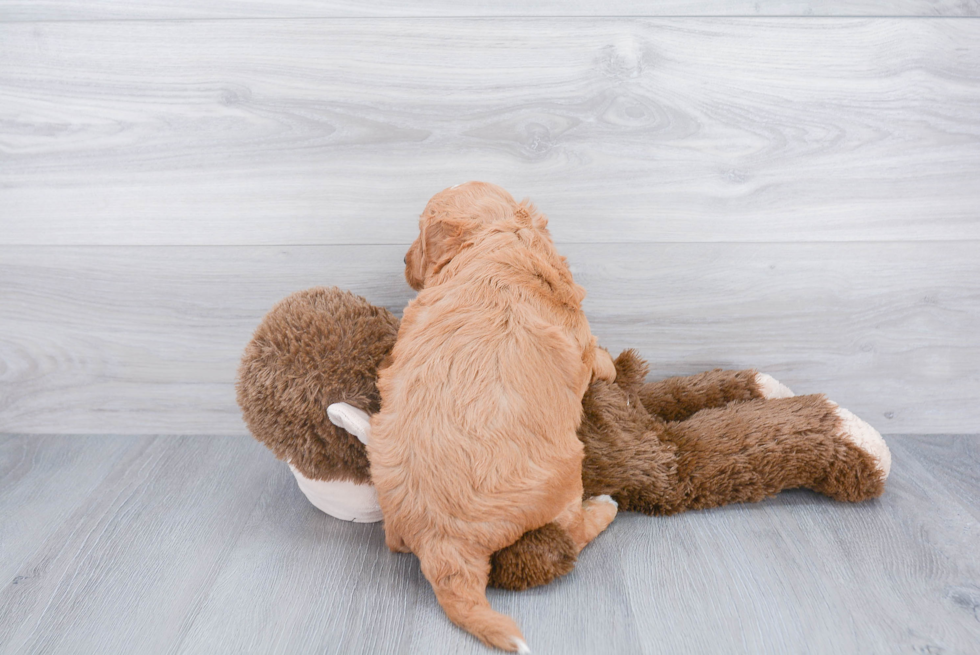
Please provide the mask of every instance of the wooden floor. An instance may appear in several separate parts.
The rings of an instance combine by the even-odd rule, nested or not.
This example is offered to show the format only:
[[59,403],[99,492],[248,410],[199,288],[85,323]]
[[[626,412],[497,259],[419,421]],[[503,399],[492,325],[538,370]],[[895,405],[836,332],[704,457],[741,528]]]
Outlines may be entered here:
[[[345,523],[325,516],[305,502],[286,467],[247,437],[11,436],[0,438],[0,653],[481,653],[490,651],[445,619],[413,556],[392,554],[384,547],[381,526]],[[553,585],[523,593],[491,592],[491,604],[517,619],[535,653],[977,653],[980,639],[980,436],[898,436],[889,439],[894,457],[893,473],[884,497],[859,505],[838,504],[807,491],[789,491],[769,501],[663,518],[624,514],[584,552],[574,573]]]

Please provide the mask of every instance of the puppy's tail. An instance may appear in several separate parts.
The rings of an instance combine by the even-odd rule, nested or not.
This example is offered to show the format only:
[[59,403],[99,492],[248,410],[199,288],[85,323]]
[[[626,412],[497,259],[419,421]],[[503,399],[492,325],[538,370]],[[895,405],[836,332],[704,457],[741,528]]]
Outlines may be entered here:
[[487,600],[485,592],[489,574],[489,554],[484,554],[468,543],[456,541],[441,541],[429,545],[418,554],[422,571],[434,589],[438,601],[450,620],[488,645],[507,651],[522,653],[531,653],[514,621],[507,616],[494,611]]

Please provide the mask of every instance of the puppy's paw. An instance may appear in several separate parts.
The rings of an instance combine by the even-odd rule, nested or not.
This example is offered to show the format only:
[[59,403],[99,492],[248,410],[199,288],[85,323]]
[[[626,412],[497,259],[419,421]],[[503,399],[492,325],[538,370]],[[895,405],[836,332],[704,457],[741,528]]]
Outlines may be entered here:
[[793,391],[770,375],[763,373],[756,373],[755,378],[755,382],[762,397],[766,399],[776,399],[794,397],[795,395]]
[[583,505],[587,515],[586,522],[598,528],[597,532],[604,530],[614,519],[618,511],[618,504],[610,495],[599,495],[591,498],[585,501]]
[[592,497],[591,500],[598,503],[604,503],[612,505],[618,509],[618,505],[617,501],[607,494],[603,494],[603,495]]
[[391,552],[400,553],[408,553],[412,551],[401,537],[386,525],[385,528],[385,534],[386,544]]
[[840,420],[840,436],[850,444],[869,455],[874,460],[876,469],[881,473],[883,480],[888,477],[891,465],[891,457],[890,452],[883,438],[877,430],[845,408],[836,405],[836,412]]

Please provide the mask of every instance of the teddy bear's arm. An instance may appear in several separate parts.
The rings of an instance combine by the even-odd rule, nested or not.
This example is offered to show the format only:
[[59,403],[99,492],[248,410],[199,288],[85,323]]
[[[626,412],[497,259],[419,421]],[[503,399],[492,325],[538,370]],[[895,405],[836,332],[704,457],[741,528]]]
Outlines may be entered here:
[[733,401],[742,401],[763,398],[778,398],[793,397],[793,392],[770,376],[753,370],[736,371],[716,369],[692,376],[676,377],[644,384],[639,392],[641,402],[649,413],[668,421],[682,421],[704,409],[724,406]]

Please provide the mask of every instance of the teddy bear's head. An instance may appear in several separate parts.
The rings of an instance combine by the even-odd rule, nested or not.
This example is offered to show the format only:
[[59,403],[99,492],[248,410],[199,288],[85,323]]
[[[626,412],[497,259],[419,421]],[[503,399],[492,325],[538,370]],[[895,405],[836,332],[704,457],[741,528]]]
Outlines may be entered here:
[[334,403],[345,402],[370,414],[379,410],[380,398],[377,388],[377,370],[394,345],[399,325],[399,319],[385,309],[372,305],[357,295],[335,288],[318,287],[292,294],[274,306],[262,321],[246,349],[238,372],[237,399],[249,430],[277,456],[307,479],[317,481],[345,481],[361,484],[370,484],[370,470],[365,446],[354,435],[328,421],[327,408]]

